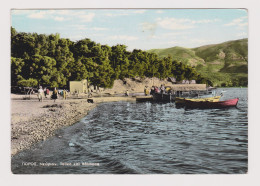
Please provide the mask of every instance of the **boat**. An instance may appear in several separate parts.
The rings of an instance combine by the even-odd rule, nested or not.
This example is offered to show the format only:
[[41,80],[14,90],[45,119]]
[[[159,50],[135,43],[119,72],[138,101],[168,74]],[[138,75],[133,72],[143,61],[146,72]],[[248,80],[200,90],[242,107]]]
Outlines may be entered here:
[[224,101],[219,101],[215,102],[209,101],[196,101],[186,100],[185,103],[185,108],[188,109],[192,109],[196,108],[203,109],[209,109],[222,108],[226,108],[233,107],[237,106],[237,105],[239,98],[234,98],[236,99],[232,99]]
[[153,96],[151,95],[147,95],[149,96],[136,96],[136,102],[149,102],[153,101]]
[[212,89],[201,90],[197,90],[177,91],[173,90],[170,86],[166,86],[164,90],[165,91],[160,91],[160,88],[153,86],[153,87],[151,90],[151,94],[153,97],[153,101],[156,102],[174,102],[176,98],[176,97],[189,98],[207,98],[212,97],[216,95],[215,91]]
[[171,102],[175,100],[175,96],[173,94],[169,93],[153,93],[153,101],[158,102]]
[[175,104],[178,105],[176,104],[181,105],[185,105],[186,100],[199,102],[202,101],[216,102],[220,100],[219,99],[222,97],[220,96],[213,96],[215,97],[200,98],[190,98],[176,97],[175,100]]

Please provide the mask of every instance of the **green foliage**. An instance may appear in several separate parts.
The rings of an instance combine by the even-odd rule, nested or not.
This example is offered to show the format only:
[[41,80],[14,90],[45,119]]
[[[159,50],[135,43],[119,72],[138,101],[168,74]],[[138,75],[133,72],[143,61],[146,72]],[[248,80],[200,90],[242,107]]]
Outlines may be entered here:
[[22,74],[22,69],[24,65],[24,60],[20,58],[11,57],[11,85],[16,85],[17,82],[22,79],[21,72]]
[[37,86],[38,83],[36,79],[30,78],[28,79],[23,79],[18,81],[17,84],[17,85],[27,87],[33,87]]
[[[41,85],[51,87],[65,87],[69,81],[88,79],[91,84],[101,87],[112,87],[115,79],[119,79],[139,77],[157,77],[163,79],[169,77],[174,77],[178,80],[189,79],[194,79],[208,84],[212,83],[204,78],[196,72],[195,68],[176,60],[175,56],[169,55],[159,58],[157,54],[135,49],[131,52],[127,51],[127,46],[119,44],[111,47],[106,45],[102,45],[87,38],[74,42],[68,39],[60,38],[59,34],[53,34],[49,35],[32,33],[20,33],[11,27],[11,79],[12,85],[36,86]],[[184,55],[194,57],[194,51],[190,50]],[[177,53],[182,53],[181,47]]]

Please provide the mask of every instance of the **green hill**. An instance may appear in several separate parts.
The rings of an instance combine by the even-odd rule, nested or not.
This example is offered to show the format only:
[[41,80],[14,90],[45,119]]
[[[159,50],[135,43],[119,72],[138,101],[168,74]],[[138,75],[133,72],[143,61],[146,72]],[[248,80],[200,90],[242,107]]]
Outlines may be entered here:
[[161,49],[153,49],[148,51],[151,52],[155,53],[161,58],[166,57],[169,55],[170,55],[176,60],[181,61],[185,64],[189,64],[190,65],[195,66],[199,64],[203,64],[205,63],[203,59],[197,56],[196,55],[194,50],[186,48],[180,47],[171,47],[173,48]]
[[163,49],[156,49],[148,50],[148,52],[156,53],[160,58],[166,57],[169,55],[176,60],[195,67],[197,71],[201,73],[204,76],[210,79],[214,84],[214,86],[238,86],[240,85],[247,86],[248,72],[248,39],[243,39],[239,40],[229,41],[223,43],[198,47],[189,49],[190,48],[175,47]]

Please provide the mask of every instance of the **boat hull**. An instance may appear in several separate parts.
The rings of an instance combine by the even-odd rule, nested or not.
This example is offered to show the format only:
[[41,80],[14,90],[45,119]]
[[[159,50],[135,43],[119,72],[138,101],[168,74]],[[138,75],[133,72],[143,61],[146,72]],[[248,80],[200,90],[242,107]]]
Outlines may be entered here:
[[185,104],[185,103],[187,100],[192,101],[200,102],[201,101],[218,102],[221,97],[222,96],[215,96],[215,97],[199,98],[194,98],[196,99],[192,98],[188,98],[176,97],[175,99],[175,103],[178,104]]
[[193,101],[187,100],[185,103],[185,108],[188,109],[192,109],[196,108],[203,109],[207,109],[224,108],[233,107],[237,106],[237,105],[239,98],[235,98],[237,99],[232,99],[224,101],[213,102],[207,101],[202,101],[196,102],[198,101]]
[[136,98],[136,102],[149,102],[153,101],[153,96],[137,96]]
[[171,94],[159,93],[154,93],[153,96],[153,101],[160,102],[171,102],[175,100],[175,96]]

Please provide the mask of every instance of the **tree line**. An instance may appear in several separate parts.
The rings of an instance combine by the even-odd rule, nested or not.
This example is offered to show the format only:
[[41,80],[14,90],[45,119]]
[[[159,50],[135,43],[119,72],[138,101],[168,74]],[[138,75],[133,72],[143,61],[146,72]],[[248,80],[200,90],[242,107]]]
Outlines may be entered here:
[[160,59],[156,54],[136,49],[131,52],[127,51],[127,46],[119,44],[111,47],[107,45],[102,45],[87,38],[75,42],[64,38],[60,38],[60,34],[52,34],[48,35],[44,34],[18,32],[11,26],[11,86],[35,86],[39,85],[51,87],[67,87],[69,81],[88,79],[90,83],[96,86],[108,88],[113,86],[114,80],[119,79],[139,77],[156,77],[163,79],[170,77],[175,77],[177,81],[194,79],[199,83],[204,83],[211,85],[212,83],[203,77],[192,67],[186,65],[178,61],[173,60],[171,56]]

